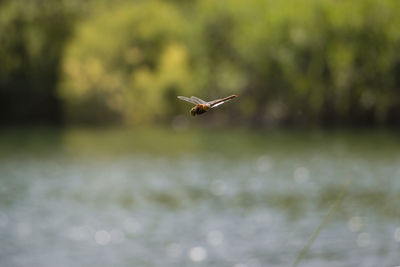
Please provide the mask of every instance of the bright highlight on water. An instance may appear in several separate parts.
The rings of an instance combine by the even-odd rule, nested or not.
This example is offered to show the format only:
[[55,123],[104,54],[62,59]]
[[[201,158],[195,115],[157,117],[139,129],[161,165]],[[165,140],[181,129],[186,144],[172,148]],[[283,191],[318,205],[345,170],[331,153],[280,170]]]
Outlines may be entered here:
[[317,267],[337,262],[347,266],[368,266],[368,262],[379,262],[386,266],[396,266],[400,242],[399,183],[400,143],[389,135],[378,135],[373,138],[380,146],[363,141],[360,136],[340,135],[334,137],[321,134],[305,137],[298,134],[267,134],[210,132],[206,135],[201,132],[145,132],[141,133],[113,132],[104,133],[75,131],[54,136],[43,147],[25,146],[21,152],[21,142],[0,144],[0,240],[8,240],[0,243],[0,265],[21,267],[40,266],[46,267],[127,266],[177,266],[238,267],[291,266],[302,249],[321,223],[343,188],[349,173],[353,173],[352,182],[343,200],[321,231],[298,266]]

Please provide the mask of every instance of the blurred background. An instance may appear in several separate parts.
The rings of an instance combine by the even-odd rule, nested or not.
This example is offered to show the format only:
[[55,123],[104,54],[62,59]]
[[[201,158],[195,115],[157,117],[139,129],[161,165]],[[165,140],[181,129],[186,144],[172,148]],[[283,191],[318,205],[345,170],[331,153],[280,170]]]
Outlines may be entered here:
[[231,122],[260,127],[276,125],[293,125],[400,126],[400,61],[399,48],[400,32],[399,3],[395,1],[266,1],[160,1],[30,1],[1,1],[1,20],[0,119],[2,124],[67,124],[71,123],[136,125],[142,123],[169,122],[189,108],[185,104],[177,103],[176,95],[195,95],[209,100],[234,93],[240,94],[241,98],[234,107],[210,116],[219,123]]
[[[400,122],[400,3],[395,0],[318,0],[251,0],[247,1],[175,0],[164,1],[116,0],[81,1],[75,0],[0,0],[0,266],[223,266],[242,267],[265,266],[290,266],[342,191],[347,179],[352,179],[342,204],[300,263],[306,266],[393,266],[400,264],[400,141],[398,130]],[[240,97],[200,117],[189,118],[190,105],[177,99],[176,95],[195,96],[208,100],[224,97],[237,93]]]

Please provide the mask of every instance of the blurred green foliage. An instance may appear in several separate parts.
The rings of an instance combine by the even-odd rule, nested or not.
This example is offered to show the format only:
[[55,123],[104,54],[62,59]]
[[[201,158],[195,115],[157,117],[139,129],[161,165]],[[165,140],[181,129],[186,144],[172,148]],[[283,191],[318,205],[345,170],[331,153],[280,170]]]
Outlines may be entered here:
[[188,52],[186,46],[181,42],[184,22],[178,10],[172,5],[159,2],[147,1],[138,3],[124,3],[116,6],[100,9],[81,23],[77,30],[75,39],[71,43],[66,53],[64,68],[65,72],[65,78],[61,86],[61,96],[67,101],[70,118],[85,122],[123,121],[125,123],[142,123],[167,118],[174,109],[174,105],[168,105],[176,100],[176,94],[180,88],[191,88]]
[[[395,0],[358,0],[354,1],[312,0],[296,0],[274,1],[270,0],[172,1],[91,1],[90,5],[59,0],[47,6],[48,13],[39,11],[42,1],[31,1],[32,10],[28,11],[17,4],[24,1],[3,1],[1,14],[0,27],[2,41],[0,45],[0,91],[14,89],[17,75],[25,74],[31,78],[26,84],[34,88],[28,93],[36,92],[46,84],[45,91],[52,94],[57,90],[55,98],[60,100],[61,111],[69,122],[92,123],[119,123],[131,125],[170,121],[174,116],[188,111],[189,106],[176,100],[176,95],[194,95],[207,100],[235,93],[240,94],[240,98],[228,108],[224,107],[208,116],[219,122],[228,121],[260,126],[283,125],[400,125],[400,46],[400,3]],[[19,29],[20,20],[24,30]],[[22,46],[23,52],[17,50]]]
[[19,0],[2,0],[0,4],[0,124],[47,122],[60,122],[62,112],[57,90],[58,81],[60,80],[61,64],[65,44],[73,30],[73,23],[83,5],[78,6],[76,1],[59,0],[47,1],[35,0],[31,1]]

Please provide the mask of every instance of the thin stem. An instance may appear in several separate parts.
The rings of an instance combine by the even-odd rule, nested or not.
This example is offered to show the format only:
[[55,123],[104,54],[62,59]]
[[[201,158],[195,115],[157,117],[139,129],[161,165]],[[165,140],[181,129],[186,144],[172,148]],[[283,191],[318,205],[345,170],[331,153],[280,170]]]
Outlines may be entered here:
[[292,267],[296,267],[300,262],[307,252],[315,240],[318,236],[329,220],[330,218],[338,208],[340,205],[347,191],[348,186],[350,185],[351,179],[352,178],[349,178],[341,191],[338,197],[330,209],[330,210],[327,215],[313,234],[310,239],[307,243],[306,245],[300,252],[296,259],[296,260],[292,266]]

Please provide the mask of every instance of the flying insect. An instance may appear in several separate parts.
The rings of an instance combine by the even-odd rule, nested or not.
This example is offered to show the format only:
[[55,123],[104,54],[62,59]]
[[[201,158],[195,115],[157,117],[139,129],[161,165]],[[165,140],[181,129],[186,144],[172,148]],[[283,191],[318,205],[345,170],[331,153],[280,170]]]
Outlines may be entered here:
[[232,95],[227,97],[215,100],[209,101],[208,102],[194,96],[191,96],[190,98],[183,96],[178,96],[176,97],[182,100],[195,104],[195,106],[190,110],[190,114],[193,116],[200,115],[210,110],[211,109],[221,105],[233,99],[234,98],[238,97],[238,95]]

